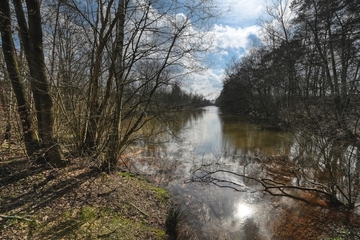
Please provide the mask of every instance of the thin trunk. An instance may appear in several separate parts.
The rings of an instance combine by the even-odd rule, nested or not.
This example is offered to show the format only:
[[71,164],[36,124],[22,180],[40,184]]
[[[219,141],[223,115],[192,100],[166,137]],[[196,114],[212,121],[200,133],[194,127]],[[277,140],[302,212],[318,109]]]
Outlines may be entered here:
[[[0,108],[3,110],[4,114],[4,118],[6,121],[5,131],[3,136],[3,140],[1,141],[0,142],[2,143],[11,141],[10,140],[11,135],[11,131],[10,112],[10,105],[8,99],[5,94],[5,89],[2,87],[0,87]],[[2,86],[5,86],[5,82],[1,83]]]
[[[91,77],[90,81],[89,94],[89,109],[88,118],[84,132],[84,141],[82,147],[83,151],[91,153],[96,150],[96,148],[98,141],[98,126],[99,120],[107,100],[106,95],[103,104],[99,104],[99,79],[101,74],[101,70],[104,51],[106,49],[106,45],[116,23],[116,17],[113,21],[109,22],[110,16],[111,15],[110,10],[112,8],[108,7],[104,17],[104,15],[98,16],[96,26],[101,23],[101,28],[99,31],[95,30],[93,35],[98,36],[99,42],[98,44],[94,43],[94,50],[92,62]],[[102,9],[103,6],[99,6],[102,15],[103,14]],[[108,3],[109,6],[113,3],[113,0]]]
[[115,113],[114,111],[111,129],[111,134],[109,137],[109,144],[107,153],[106,160],[103,167],[105,171],[112,171],[116,167],[119,156],[118,156],[120,145],[120,137],[122,113],[122,103],[124,87],[124,58],[123,54],[124,48],[125,20],[126,14],[127,0],[120,0],[118,6],[116,31],[117,33],[115,45],[115,54],[112,60],[113,60],[115,76],[116,100]]

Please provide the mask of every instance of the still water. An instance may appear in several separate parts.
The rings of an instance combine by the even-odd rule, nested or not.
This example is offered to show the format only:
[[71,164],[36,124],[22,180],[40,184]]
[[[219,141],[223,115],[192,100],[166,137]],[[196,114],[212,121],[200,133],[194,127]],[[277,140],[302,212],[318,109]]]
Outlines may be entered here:
[[262,192],[257,190],[253,184],[243,179],[224,176],[227,180],[232,181],[243,187],[235,191],[231,189],[218,187],[211,184],[201,183],[191,181],[193,171],[200,166],[208,164],[220,164],[235,172],[244,170],[244,166],[256,166],[256,158],[260,155],[276,156],[284,154],[288,155],[294,142],[293,137],[286,133],[262,129],[258,125],[249,123],[236,116],[230,116],[220,113],[217,107],[206,107],[198,113],[187,117],[168,140],[160,144],[147,145],[147,151],[142,152],[142,161],[136,166],[139,171],[146,173],[169,190],[177,202],[181,204],[186,213],[189,227],[188,235],[193,239],[271,239],[270,226],[274,219],[279,217],[280,212],[276,210],[282,200],[273,201],[269,202],[269,197]]

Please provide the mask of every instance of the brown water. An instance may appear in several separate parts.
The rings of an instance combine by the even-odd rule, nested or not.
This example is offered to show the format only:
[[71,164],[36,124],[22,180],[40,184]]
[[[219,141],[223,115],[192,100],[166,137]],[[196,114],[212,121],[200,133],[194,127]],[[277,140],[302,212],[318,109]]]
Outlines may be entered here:
[[292,155],[297,151],[296,142],[292,135],[282,132],[267,130],[238,117],[221,114],[217,107],[207,107],[191,115],[178,119],[181,124],[175,126],[175,137],[167,137],[163,134],[157,136],[167,140],[160,144],[153,144],[144,146],[149,150],[142,152],[142,161],[136,165],[137,170],[147,174],[164,186],[171,192],[175,200],[182,205],[187,213],[188,232],[192,239],[274,239],[274,232],[279,224],[284,224],[284,212],[293,211],[293,215],[305,215],[307,211],[311,211],[315,209],[305,209],[299,202],[287,198],[271,197],[259,190],[257,185],[239,177],[223,175],[221,177],[238,185],[237,191],[227,188],[222,188],[209,184],[190,181],[193,171],[202,165],[210,164],[217,165],[235,172],[243,172],[246,166],[246,173],[250,174],[260,168],[258,157],[264,155],[271,156]]

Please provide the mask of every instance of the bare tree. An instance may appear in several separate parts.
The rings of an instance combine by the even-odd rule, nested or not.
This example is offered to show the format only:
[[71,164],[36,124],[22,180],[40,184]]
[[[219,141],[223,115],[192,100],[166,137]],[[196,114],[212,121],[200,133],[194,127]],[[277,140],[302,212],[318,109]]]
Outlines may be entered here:
[[17,66],[16,53],[12,36],[10,6],[9,1],[3,1],[2,6],[2,36],[3,48],[8,70],[15,94],[17,98],[19,108],[24,108],[19,110],[21,117],[25,122],[26,126],[23,125],[24,136],[28,154],[32,155],[37,148],[40,147],[50,164],[57,166],[62,166],[65,164],[59,145],[53,140],[53,126],[52,103],[52,99],[50,95],[49,83],[47,77],[43,47],[43,42],[42,25],[40,11],[40,1],[26,1],[27,17],[25,14],[24,8],[21,1],[14,0],[14,5],[20,34],[21,44],[24,50],[30,73],[30,79],[32,94],[35,105],[37,120],[37,128],[40,141],[34,139],[34,128],[32,125],[29,114],[30,110],[25,98],[24,91],[20,77],[21,75]]
[[16,52],[12,35],[12,27],[11,21],[10,6],[9,1],[2,1],[0,5],[0,20],[0,24],[2,40],[2,48],[5,60],[6,66],[12,86],[17,102],[18,107],[18,111],[22,125],[23,138],[25,143],[27,154],[31,156],[34,152],[38,150],[38,141],[35,134],[35,129],[34,124],[30,115],[30,107],[26,98],[21,76],[16,57]]
[[102,156],[103,160],[103,167],[108,170],[114,168],[123,151],[140,136],[139,131],[146,122],[168,111],[160,102],[161,98],[158,93],[191,72],[200,70],[201,65],[195,64],[195,60],[205,53],[209,44],[202,44],[209,41],[205,36],[209,21],[218,14],[214,12],[215,7],[211,1],[184,1],[186,2],[154,0],[148,1],[139,0],[135,1],[102,1],[84,6],[82,2],[68,1],[62,6],[69,12],[76,13],[73,22],[83,29],[83,38],[87,39],[91,54],[89,75],[89,82],[85,89],[87,97],[87,105],[84,110],[85,118],[83,125],[83,149],[95,157]]

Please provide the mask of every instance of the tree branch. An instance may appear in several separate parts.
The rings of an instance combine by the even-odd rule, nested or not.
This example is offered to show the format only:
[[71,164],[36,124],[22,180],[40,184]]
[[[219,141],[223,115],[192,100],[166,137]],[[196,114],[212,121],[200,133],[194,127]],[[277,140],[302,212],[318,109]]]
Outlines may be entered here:
[[31,222],[35,221],[34,220],[29,218],[17,216],[9,215],[4,215],[0,214],[1,219],[2,218],[9,219],[14,219],[23,220]]
[[[228,188],[232,189],[236,191],[249,191],[245,185],[240,184],[228,179],[221,179],[214,176],[216,174],[220,173],[224,173],[239,177],[245,178],[254,181],[258,183],[264,188],[261,190],[266,192],[273,196],[282,196],[306,202],[308,203],[309,201],[302,197],[286,192],[286,190],[294,189],[295,190],[306,191],[315,193],[320,194],[325,196],[331,200],[333,199],[331,194],[327,192],[317,188],[301,186],[287,185],[281,182],[276,181],[272,179],[266,178],[258,178],[249,176],[245,174],[238,173],[227,170],[220,169],[212,171],[203,171],[202,166],[194,171],[193,170],[193,174],[200,171],[202,172],[202,176],[194,176],[187,182],[197,182],[210,183],[222,188]],[[277,190],[279,192],[273,192]]]

